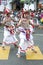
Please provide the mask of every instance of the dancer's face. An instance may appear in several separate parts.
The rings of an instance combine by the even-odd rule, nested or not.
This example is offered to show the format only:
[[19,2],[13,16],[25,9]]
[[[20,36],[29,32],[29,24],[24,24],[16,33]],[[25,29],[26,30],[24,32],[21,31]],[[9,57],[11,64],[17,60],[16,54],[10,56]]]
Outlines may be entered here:
[[28,16],[28,14],[24,14],[24,17],[27,18]]

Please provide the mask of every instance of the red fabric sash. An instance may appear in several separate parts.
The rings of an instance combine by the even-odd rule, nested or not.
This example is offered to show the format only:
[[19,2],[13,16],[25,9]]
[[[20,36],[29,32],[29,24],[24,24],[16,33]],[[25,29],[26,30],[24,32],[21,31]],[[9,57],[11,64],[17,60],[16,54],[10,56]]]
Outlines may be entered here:
[[29,42],[30,36],[30,30],[27,29],[26,32],[26,38]]
[[7,30],[11,33],[9,34],[14,34],[14,27],[12,25],[12,28],[8,28],[10,27],[6,25]]
[[26,38],[29,42],[30,35],[26,33]]
[[14,29],[12,29],[11,31],[10,29],[10,34],[14,34]]

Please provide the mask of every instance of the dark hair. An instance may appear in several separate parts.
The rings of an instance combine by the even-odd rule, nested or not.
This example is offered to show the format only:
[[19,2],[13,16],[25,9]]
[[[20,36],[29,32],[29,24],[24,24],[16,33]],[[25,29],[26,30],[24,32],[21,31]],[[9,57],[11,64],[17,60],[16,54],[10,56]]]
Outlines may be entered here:
[[5,14],[9,17],[10,15],[10,13]]

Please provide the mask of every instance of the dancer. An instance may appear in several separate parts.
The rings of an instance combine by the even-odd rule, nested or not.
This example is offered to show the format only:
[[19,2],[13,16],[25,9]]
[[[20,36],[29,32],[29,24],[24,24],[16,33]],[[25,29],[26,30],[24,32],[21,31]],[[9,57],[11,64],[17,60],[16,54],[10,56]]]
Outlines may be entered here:
[[4,24],[4,36],[2,46],[3,49],[5,49],[5,44],[11,44],[11,43],[15,45],[17,45],[18,40],[17,39],[15,35],[15,29],[14,22],[10,16],[10,10],[6,9],[5,12],[6,16],[1,23],[3,26]]
[[30,26],[29,27],[30,23],[28,13],[26,10],[23,14],[23,18],[21,18],[17,26],[20,26],[17,28],[17,32],[18,30],[20,32],[19,36],[20,40],[18,51],[16,55],[18,55],[16,56],[20,58],[20,53],[23,52],[21,53],[27,52],[25,51],[29,48],[30,49],[35,53],[37,53],[37,52],[34,48],[34,44],[32,36],[33,35],[29,33],[31,32],[29,28]]

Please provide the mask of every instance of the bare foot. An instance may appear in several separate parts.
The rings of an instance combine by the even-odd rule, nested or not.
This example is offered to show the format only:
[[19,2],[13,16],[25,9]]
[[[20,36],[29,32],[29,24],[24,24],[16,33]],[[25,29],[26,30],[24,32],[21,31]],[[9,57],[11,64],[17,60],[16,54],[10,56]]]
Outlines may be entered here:
[[4,45],[3,47],[2,45],[2,49],[5,50],[6,50]]
[[37,53],[37,51],[33,49],[31,50],[35,53]]
[[20,58],[20,54],[18,53],[15,55],[19,58]]
[[14,44],[14,45],[17,49],[18,47],[19,46]]

